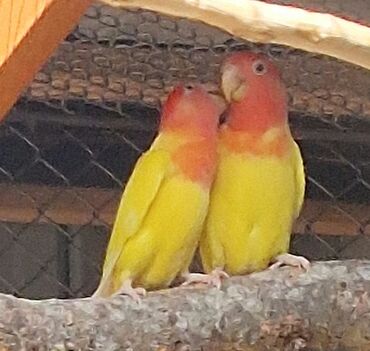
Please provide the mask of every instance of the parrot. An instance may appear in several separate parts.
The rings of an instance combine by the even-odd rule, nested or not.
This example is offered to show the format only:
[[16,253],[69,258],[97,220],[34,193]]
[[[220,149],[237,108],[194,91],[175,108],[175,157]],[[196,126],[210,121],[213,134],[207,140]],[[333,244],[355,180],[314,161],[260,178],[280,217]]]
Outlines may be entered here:
[[100,284],[92,297],[107,297],[119,294],[127,295],[139,302],[146,291],[168,287],[175,278],[180,277],[186,279],[191,276],[188,269],[200,240],[203,225],[208,209],[210,189],[217,165],[217,129],[222,108],[219,101],[215,99],[200,85],[187,86],[180,84],[171,91],[163,105],[158,133],[149,150],[142,154],[136,164],[122,195],[108,245]]
[[202,264],[207,275],[193,278],[189,283],[195,282],[212,283],[219,286],[222,275],[242,275],[266,269],[272,263],[271,269],[284,265],[298,266],[302,269],[308,270],[310,263],[306,258],[292,255],[288,253],[293,222],[298,217],[303,203],[305,190],[305,177],[304,166],[300,150],[291,134],[288,122],[287,93],[277,68],[267,56],[261,53],[241,51],[230,55],[221,65],[221,89],[228,104],[226,119],[220,128],[218,139],[218,163],[217,172],[211,191],[209,208],[200,242],[199,248]]

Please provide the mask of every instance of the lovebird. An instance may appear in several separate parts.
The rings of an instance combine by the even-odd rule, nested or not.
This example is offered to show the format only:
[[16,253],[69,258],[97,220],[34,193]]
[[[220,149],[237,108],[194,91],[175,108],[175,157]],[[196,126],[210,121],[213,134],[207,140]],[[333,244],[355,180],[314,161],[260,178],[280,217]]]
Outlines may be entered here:
[[272,261],[276,263],[271,268],[286,264],[308,269],[310,263],[305,258],[288,254],[293,221],[298,217],[304,199],[305,187],[304,167],[299,147],[293,140],[288,123],[287,94],[277,68],[265,55],[247,52],[233,53],[226,59],[221,68],[221,87],[225,98],[229,104],[226,121],[219,130],[218,148],[219,156],[217,174],[212,188],[209,209],[200,243],[200,256],[207,276],[194,277],[193,282],[201,281],[219,285],[223,275],[241,275],[266,269]]
[[189,274],[188,269],[199,242],[203,224],[208,210],[210,188],[213,181],[217,160],[217,131],[221,107],[206,91],[202,86],[196,84],[193,88],[178,85],[169,95],[163,106],[158,134],[148,151],[142,154],[136,164],[122,196],[107,249],[100,285],[93,296],[106,297],[117,294],[126,294],[138,301],[149,290],[168,287],[176,277],[182,277],[186,280]]

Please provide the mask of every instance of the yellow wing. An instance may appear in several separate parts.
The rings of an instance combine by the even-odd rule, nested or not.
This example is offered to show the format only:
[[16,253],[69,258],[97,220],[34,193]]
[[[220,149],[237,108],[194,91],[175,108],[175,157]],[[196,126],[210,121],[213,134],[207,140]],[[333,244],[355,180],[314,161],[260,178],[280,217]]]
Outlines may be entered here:
[[105,285],[109,282],[112,272],[124,246],[128,239],[137,232],[158,192],[161,185],[166,176],[169,165],[169,154],[161,150],[150,150],[142,155],[138,161],[122,195],[106,254],[103,270],[103,275],[98,289],[95,294],[99,294],[100,291],[105,289]]
[[305,176],[303,160],[301,154],[299,147],[296,142],[293,141],[294,146],[293,153],[292,157],[294,158],[295,172],[296,183],[297,195],[295,210],[295,218],[297,218],[298,217],[303,204],[305,192]]

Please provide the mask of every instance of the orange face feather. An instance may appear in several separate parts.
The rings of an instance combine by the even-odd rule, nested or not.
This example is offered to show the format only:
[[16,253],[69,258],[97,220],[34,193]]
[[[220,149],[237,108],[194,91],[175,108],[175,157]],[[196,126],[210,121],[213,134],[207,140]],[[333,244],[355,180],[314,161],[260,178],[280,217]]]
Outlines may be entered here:
[[178,134],[187,140],[183,144],[176,149],[172,157],[173,161],[179,168],[186,177],[193,181],[201,183],[207,187],[209,187],[213,178],[216,162],[216,152],[217,128],[220,112],[220,108],[206,91],[202,87],[198,85],[191,89],[185,87],[181,85],[175,88],[168,98],[163,108],[160,130],[164,132],[173,132]]
[[167,131],[178,132],[182,134],[190,133],[189,135],[205,137],[214,137],[217,133],[217,126],[220,113],[221,113],[220,108],[202,86],[198,85],[192,88],[187,88],[182,85],[178,85],[169,95],[163,107],[160,128],[161,131]]
[[225,97],[230,103],[227,121],[228,128],[234,131],[242,131],[251,135],[258,137],[262,135],[271,128],[285,128],[287,121],[287,107],[286,90],[280,79],[279,72],[273,63],[265,56],[261,54],[246,52],[242,52],[231,55],[224,63],[222,69],[222,87]]

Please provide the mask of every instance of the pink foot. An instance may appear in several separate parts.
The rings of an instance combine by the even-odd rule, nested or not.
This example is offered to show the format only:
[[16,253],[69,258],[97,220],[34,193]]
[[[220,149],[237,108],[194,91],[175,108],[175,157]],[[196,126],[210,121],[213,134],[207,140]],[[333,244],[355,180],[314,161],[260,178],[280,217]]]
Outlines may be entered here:
[[229,278],[229,275],[221,269],[219,268],[215,268],[212,272],[208,274],[196,273],[188,273],[184,275],[185,281],[182,285],[184,286],[188,286],[194,284],[204,284],[215,287],[220,290],[221,284],[223,279],[228,278]]
[[297,256],[287,253],[286,254],[278,255],[275,259],[276,262],[269,267],[269,269],[275,269],[283,265],[292,266],[292,267],[296,267],[306,270],[304,271],[308,271],[310,267],[310,262],[305,258],[301,256]]
[[120,295],[126,295],[132,298],[136,303],[140,303],[142,297],[146,296],[146,291],[145,289],[141,287],[133,288],[132,286],[132,282],[131,280],[128,280],[124,281],[121,287],[117,292],[113,294],[113,296]]

